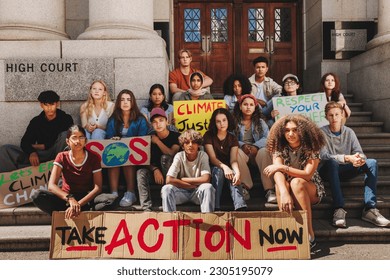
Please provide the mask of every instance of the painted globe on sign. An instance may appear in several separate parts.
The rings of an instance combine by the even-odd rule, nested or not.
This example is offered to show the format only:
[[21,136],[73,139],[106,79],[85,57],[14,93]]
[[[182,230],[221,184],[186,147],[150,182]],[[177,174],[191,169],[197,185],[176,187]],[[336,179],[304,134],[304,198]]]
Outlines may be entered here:
[[118,166],[122,165],[128,160],[130,152],[128,146],[125,144],[120,142],[116,142],[108,145],[105,149],[102,155],[102,157],[103,163],[107,166]]

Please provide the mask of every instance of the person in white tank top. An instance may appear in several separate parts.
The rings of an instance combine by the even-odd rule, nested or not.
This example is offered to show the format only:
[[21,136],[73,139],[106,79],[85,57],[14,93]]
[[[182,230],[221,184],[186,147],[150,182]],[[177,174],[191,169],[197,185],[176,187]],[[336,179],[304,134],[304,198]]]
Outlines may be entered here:
[[82,127],[86,130],[86,135],[88,139],[105,139],[107,122],[112,113],[114,108],[114,104],[111,100],[105,82],[101,80],[95,80],[91,85],[87,100],[86,102],[81,105],[80,110],[80,115]]

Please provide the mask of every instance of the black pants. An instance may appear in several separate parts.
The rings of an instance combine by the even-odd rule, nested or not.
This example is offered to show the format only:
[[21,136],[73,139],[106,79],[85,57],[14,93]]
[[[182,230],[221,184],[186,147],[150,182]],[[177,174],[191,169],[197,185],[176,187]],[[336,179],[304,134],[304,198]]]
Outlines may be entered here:
[[[45,212],[51,215],[53,211],[64,211],[68,208],[65,201],[61,199],[51,192],[45,190],[41,190],[35,194],[32,199],[34,204],[40,209]],[[111,194],[103,193],[96,196],[95,198],[85,205],[81,207],[81,211],[101,211],[114,210],[118,207],[119,201],[118,197]],[[75,199],[78,200],[82,199],[86,194],[74,194]]]

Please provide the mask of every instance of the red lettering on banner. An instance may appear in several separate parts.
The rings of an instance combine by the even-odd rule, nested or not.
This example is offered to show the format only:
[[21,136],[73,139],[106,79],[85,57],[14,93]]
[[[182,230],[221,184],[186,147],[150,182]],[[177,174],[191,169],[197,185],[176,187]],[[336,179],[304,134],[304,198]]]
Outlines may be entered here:
[[179,225],[186,226],[190,224],[190,220],[186,219],[183,220],[170,220],[163,223],[163,226],[166,227],[172,227],[172,251],[176,253],[178,250],[178,239],[179,235],[178,234]]
[[96,154],[99,158],[101,161],[101,156],[98,152],[93,150],[93,147],[96,147],[99,151],[103,151],[104,149],[104,145],[98,142],[87,142],[86,147],[86,149],[92,153]]
[[[215,252],[219,250],[223,245],[225,241],[225,234],[224,230],[221,226],[215,225],[208,229],[206,234],[205,237],[205,244],[206,248],[210,250],[211,252]],[[212,239],[214,235],[217,232],[219,232],[220,236],[220,241],[215,245],[212,244]]]
[[177,114],[178,112],[178,115],[184,115],[187,113],[185,111],[181,111],[182,107],[186,105],[184,104],[183,104],[179,106],[177,112],[178,110]]
[[200,243],[200,224],[202,224],[203,223],[203,219],[194,219],[193,222],[195,225],[195,251],[193,252],[193,256],[196,257],[200,257],[202,254],[199,247]]
[[158,220],[157,220],[153,218],[149,218],[142,224],[139,230],[138,235],[138,242],[141,248],[145,251],[149,253],[155,252],[161,248],[163,241],[164,237],[161,233],[158,235],[158,239],[155,245],[151,246],[148,246],[145,242],[144,238],[145,232],[148,226],[152,225],[156,231],[159,227],[159,225]]
[[130,154],[129,159],[129,161],[133,164],[137,165],[141,165],[147,161],[148,157],[147,153],[136,146],[135,143],[139,143],[145,147],[148,145],[148,142],[141,138],[134,138],[136,139],[131,139],[129,143],[129,146],[131,150],[141,156],[141,159],[139,160],[136,159],[133,154]]
[[[112,253],[115,248],[121,246],[125,244],[127,244],[130,254],[132,255],[134,254],[134,250],[131,242],[132,236],[129,232],[125,219],[122,219],[119,224],[111,240],[110,244],[105,247],[105,249],[109,255]],[[119,235],[123,230],[124,238],[123,238],[119,240],[118,239]]]
[[[226,233],[228,234],[232,234],[235,239],[246,249],[249,250],[251,249],[251,238],[250,231],[251,227],[250,225],[250,221],[246,220],[245,219],[244,226],[244,230],[245,238],[244,238],[238,234],[238,233],[234,228],[228,221],[226,224]],[[226,252],[229,252],[231,246],[230,242],[230,238],[227,238],[226,248]]]

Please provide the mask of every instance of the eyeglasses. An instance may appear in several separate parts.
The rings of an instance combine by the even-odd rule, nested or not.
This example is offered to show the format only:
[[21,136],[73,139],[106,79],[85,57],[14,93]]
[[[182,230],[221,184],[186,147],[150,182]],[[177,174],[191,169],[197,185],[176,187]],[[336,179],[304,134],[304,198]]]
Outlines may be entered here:
[[292,85],[296,85],[297,83],[293,81],[288,81],[290,82],[286,82],[283,84],[289,86]]
[[86,141],[87,138],[83,136],[79,136],[81,137],[70,137],[70,140],[73,141],[73,142],[79,140],[77,141],[83,142],[81,141]]

